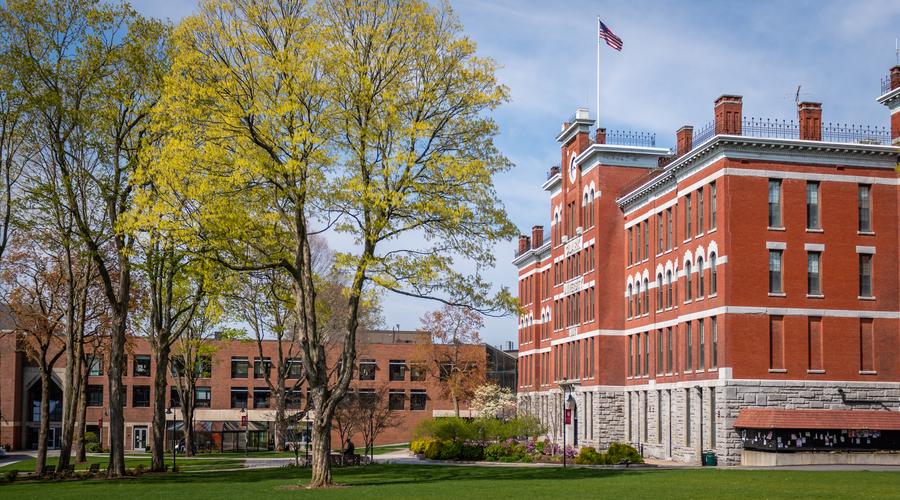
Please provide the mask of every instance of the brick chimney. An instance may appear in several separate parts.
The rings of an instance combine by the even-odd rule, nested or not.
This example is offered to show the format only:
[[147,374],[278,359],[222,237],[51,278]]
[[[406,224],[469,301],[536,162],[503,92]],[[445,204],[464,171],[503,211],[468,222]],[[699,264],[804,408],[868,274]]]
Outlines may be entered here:
[[530,241],[528,235],[520,235],[519,238],[518,251],[518,255],[522,254],[529,250],[530,246]]
[[892,90],[900,88],[900,64],[891,68],[890,73],[890,89]]
[[715,134],[741,135],[742,131],[742,96],[734,95],[721,95],[715,102],[714,108],[715,124]]
[[799,132],[799,139],[804,140],[822,141],[822,112],[821,103],[811,102],[802,102],[798,104]]
[[532,231],[531,247],[536,249],[540,247],[543,243],[543,233],[544,227],[536,225],[537,226],[533,226]]
[[595,143],[598,144],[606,144],[606,129],[604,128],[597,128],[596,131],[596,138]]
[[689,125],[685,125],[676,131],[676,156],[679,157],[683,155],[692,149],[693,133],[693,127]]

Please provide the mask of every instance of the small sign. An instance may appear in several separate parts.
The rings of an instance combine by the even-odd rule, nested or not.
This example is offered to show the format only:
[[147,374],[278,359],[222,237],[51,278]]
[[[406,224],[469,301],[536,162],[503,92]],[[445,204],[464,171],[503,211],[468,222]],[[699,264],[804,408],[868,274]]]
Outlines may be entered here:
[[564,420],[564,424],[567,425],[571,424],[572,409],[566,407],[565,411],[564,416],[565,414]]
[[103,424],[103,416],[100,416],[98,420],[98,427],[102,428]]
[[242,415],[241,418],[241,424],[244,428],[245,427],[248,425],[248,416],[246,415]]

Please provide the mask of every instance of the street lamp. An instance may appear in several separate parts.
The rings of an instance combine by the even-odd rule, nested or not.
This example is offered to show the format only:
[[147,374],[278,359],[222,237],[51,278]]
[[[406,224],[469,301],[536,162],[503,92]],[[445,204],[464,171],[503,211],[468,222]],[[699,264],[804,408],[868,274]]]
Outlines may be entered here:
[[175,425],[175,412],[171,407],[166,409],[166,414],[172,416],[172,445],[173,463],[172,472],[176,472],[176,448]]
[[249,430],[247,413],[246,406],[242,407],[240,412],[241,418],[241,423],[245,430],[245,455],[247,455],[249,444]]
[[563,409],[562,432],[563,442],[562,446],[563,458],[563,467],[567,467],[566,446],[567,420],[571,419],[570,409],[568,407],[569,403],[568,398],[573,390],[577,382],[571,382],[564,378],[563,381],[558,384],[563,392],[562,405]]

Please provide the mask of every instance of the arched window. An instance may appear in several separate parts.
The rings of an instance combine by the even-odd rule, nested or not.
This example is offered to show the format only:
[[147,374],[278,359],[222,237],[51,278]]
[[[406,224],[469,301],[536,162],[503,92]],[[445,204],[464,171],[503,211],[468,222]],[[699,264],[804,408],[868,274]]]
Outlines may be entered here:
[[667,270],[666,275],[666,307],[672,307],[672,272]]
[[691,277],[692,267],[690,261],[685,262],[685,301],[691,300],[693,292],[692,289],[692,275]]
[[589,204],[589,198],[586,192],[583,197],[582,216],[582,223],[585,228],[590,227],[589,220],[589,215],[590,211]]
[[644,314],[649,313],[649,283],[647,278],[644,278],[643,282],[644,296]]
[[590,222],[589,227],[593,227],[595,223],[595,212],[594,208],[595,196],[595,191],[591,188],[589,199],[589,212]]
[[663,282],[662,275],[660,272],[657,276],[657,308],[656,306],[657,311],[661,311],[663,308]]
[[632,317],[632,285],[630,284],[628,285],[626,301],[627,299],[627,317],[630,318]]
[[710,295],[715,295],[717,292],[717,268],[716,270],[717,262],[716,253],[710,253]]
[[702,298],[705,294],[704,279],[704,267],[703,258],[699,257],[697,261],[697,270],[698,276],[697,283],[698,281],[697,290],[697,294],[698,298]]
[[635,300],[636,301],[635,308],[635,315],[638,316],[641,314],[641,285],[639,280],[634,287],[636,287]]

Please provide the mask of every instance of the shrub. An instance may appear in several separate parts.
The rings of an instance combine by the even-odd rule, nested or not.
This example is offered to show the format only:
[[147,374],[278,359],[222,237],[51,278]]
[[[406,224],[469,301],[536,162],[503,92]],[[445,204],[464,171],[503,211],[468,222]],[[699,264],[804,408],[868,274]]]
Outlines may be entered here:
[[596,465],[601,465],[607,463],[605,454],[599,453],[594,447],[582,447],[575,459],[575,464]]
[[459,440],[476,439],[479,437],[474,426],[469,422],[461,418],[453,417],[447,417],[424,420],[418,424],[414,435],[419,438],[428,437],[443,440]]
[[458,459],[462,460],[473,461],[477,461],[484,460],[484,449],[480,446],[469,444],[463,444],[460,455]]
[[419,455],[420,454],[424,454],[427,443],[430,440],[424,439],[417,439],[419,440],[414,440],[410,442],[410,451],[415,454]]
[[140,475],[143,473],[145,468],[143,464],[137,464],[134,469],[135,476],[136,475]]
[[15,481],[16,480],[18,475],[18,471],[14,470],[12,470],[5,473],[5,480],[10,483]]
[[614,442],[610,444],[610,446],[606,453],[608,462],[606,463],[615,464],[624,462],[631,463],[644,463],[643,459],[638,451],[632,446],[625,444]]

